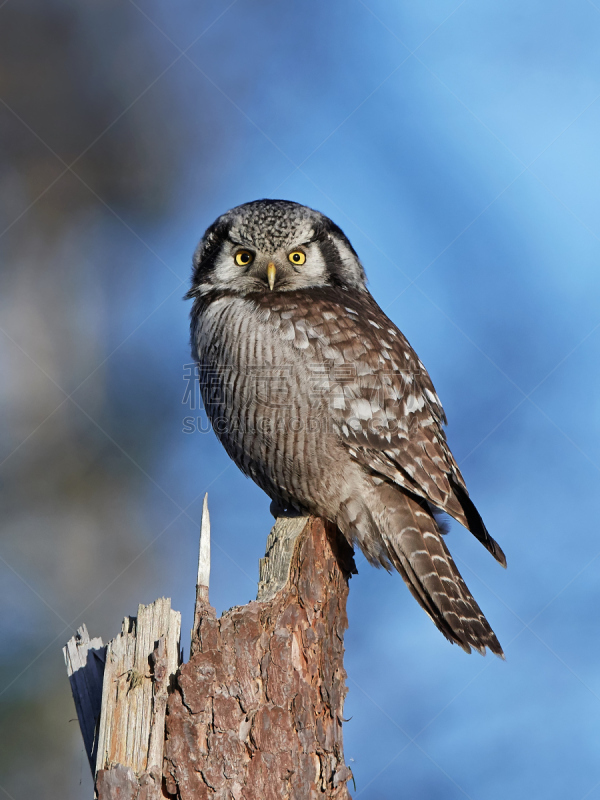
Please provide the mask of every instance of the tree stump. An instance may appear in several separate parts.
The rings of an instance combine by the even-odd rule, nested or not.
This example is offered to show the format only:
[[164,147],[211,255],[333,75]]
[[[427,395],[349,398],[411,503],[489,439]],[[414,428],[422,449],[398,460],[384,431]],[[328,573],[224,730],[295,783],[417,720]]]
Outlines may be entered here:
[[167,706],[163,791],[179,800],[313,800],[348,800],[347,782],[353,775],[344,762],[342,736],[343,705],[346,694],[343,637],[347,626],[346,605],[349,577],[355,571],[352,550],[333,525],[316,518],[279,519],[269,537],[267,554],[262,561],[258,600],[225,612],[218,620],[206,594],[198,591],[190,660],[180,668]]
[[316,518],[279,518],[268,537],[266,555],[261,561],[258,600],[225,612],[219,620],[209,602],[210,524],[206,497],[203,512],[195,611],[189,662],[178,669],[180,616],[165,598],[139,608],[137,618],[125,618],[121,633],[104,647],[98,638],[91,641],[84,626],[63,650],[98,800],[157,800],[170,797],[179,800],[350,800],[346,783],[353,775],[344,762],[342,736],[343,703],[346,694],[343,637],[347,625],[346,606],[349,576],[355,571],[352,549],[333,525]]

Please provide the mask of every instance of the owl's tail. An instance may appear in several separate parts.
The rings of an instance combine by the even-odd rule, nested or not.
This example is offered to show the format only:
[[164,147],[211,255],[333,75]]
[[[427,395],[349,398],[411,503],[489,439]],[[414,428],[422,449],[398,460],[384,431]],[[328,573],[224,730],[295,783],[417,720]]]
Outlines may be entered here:
[[386,484],[376,488],[377,504],[370,506],[383,510],[376,515],[362,502],[352,499],[341,505],[338,526],[350,541],[359,545],[370,562],[389,568],[393,565],[402,576],[411,592],[446,638],[470,653],[472,648],[484,655],[487,648],[500,657],[504,657],[502,649],[493,631],[467,587],[454,562],[441,535],[439,526],[425,502],[407,495]]

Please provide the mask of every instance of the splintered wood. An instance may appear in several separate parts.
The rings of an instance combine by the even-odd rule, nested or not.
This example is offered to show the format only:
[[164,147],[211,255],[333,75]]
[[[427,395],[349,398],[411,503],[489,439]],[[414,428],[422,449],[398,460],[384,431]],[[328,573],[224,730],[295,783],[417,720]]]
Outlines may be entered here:
[[90,639],[86,626],[82,625],[63,649],[63,652],[84,744],[93,775],[95,770],[97,747],[97,735],[102,702],[103,675],[106,649],[101,638]]
[[332,525],[315,518],[279,520],[270,536],[267,554],[261,565],[260,600],[229,610],[219,620],[207,603],[196,616],[190,661],[181,667],[168,702],[164,773],[166,792],[180,800],[243,800],[346,800],[351,772],[344,762],[342,736],[343,704],[346,692],[343,659],[343,635],[347,626],[346,607],[349,575],[355,571],[351,550]]
[[[154,784],[156,797],[161,796],[165,712],[168,692],[172,677],[179,665],[180,613],[171,609],[169,599],[163,598],[148,606],[139,605],[137,618],[125,617],[121,633],[107,645],[102,699],[102,707],[96,767],[98,796],[110,797],[109,784],[117,779],[122,771],[124,780],[137,783],[136,778],[142,779],[139,785]],[[119,764],[121,771],[111,776],[106,773]]]

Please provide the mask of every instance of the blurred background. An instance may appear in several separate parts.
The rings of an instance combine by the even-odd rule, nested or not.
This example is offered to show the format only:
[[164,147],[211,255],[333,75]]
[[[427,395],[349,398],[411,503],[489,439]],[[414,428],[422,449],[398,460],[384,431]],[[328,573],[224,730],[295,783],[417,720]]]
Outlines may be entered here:
[[267,497],[235,469],[211,432],[185,433],[184,417],[204,418],[186,391],[189,369],[187,285],[193,249],[208,223],[231,206],[260,197],[282,197],[318,208],[342,226],[365,264],[374,297],[408,337],[429,370],[449,417],[448,437],[478,508],[509,559],[506,573],[456,522],[447,540],[462,573],[505,647],[506,661],[465,654],[442,638],[397,577],[373,569],[359,556],[349,602],[345,755],[355,774],[354,797],[423,799],[600,798],[600,664],[598,494],[600,462],[600,202],[600,6],[588,1],[476,3],[469,0],[290,2],[267,0],[135,0],[6,0],[0,6],[0,394],[1,528],[0,555],[0,796],[10,800],[91,798],[92,786],[60,649],[81,623],[106,640],[117,634],[123,616],[165,594],[183,614],[183,642],[191,626],[201,500],[208,490],[213,526],[212,600],[218,612],[255,597],[259,558],[272,522]]

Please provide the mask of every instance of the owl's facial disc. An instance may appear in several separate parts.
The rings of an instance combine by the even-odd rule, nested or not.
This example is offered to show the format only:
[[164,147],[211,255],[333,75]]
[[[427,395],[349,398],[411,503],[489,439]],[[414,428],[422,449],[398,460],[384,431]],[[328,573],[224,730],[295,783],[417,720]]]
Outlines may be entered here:
[[284,291],[328,284],[328,268],[318,241],[293,241],[283,247],[273,248],[258,247],[256,242],[247,240],[240,241],[238,236],[231,235],[221,245],[220,250],[216,256],[213,268],[207,276],[212,289],[232,291],[243,294],[268,291]]
[[366,288],[364,271],[356,254],[341,230],[325,216],[307,207],[289,201],[261,200],[237,207],[220,217],[209,227],[195,254],[193,285],[189,295],[197,296],[216,291],[232,292],[242,294],[269,291],[285,291],[323,286],[345,286],[361,290]]

